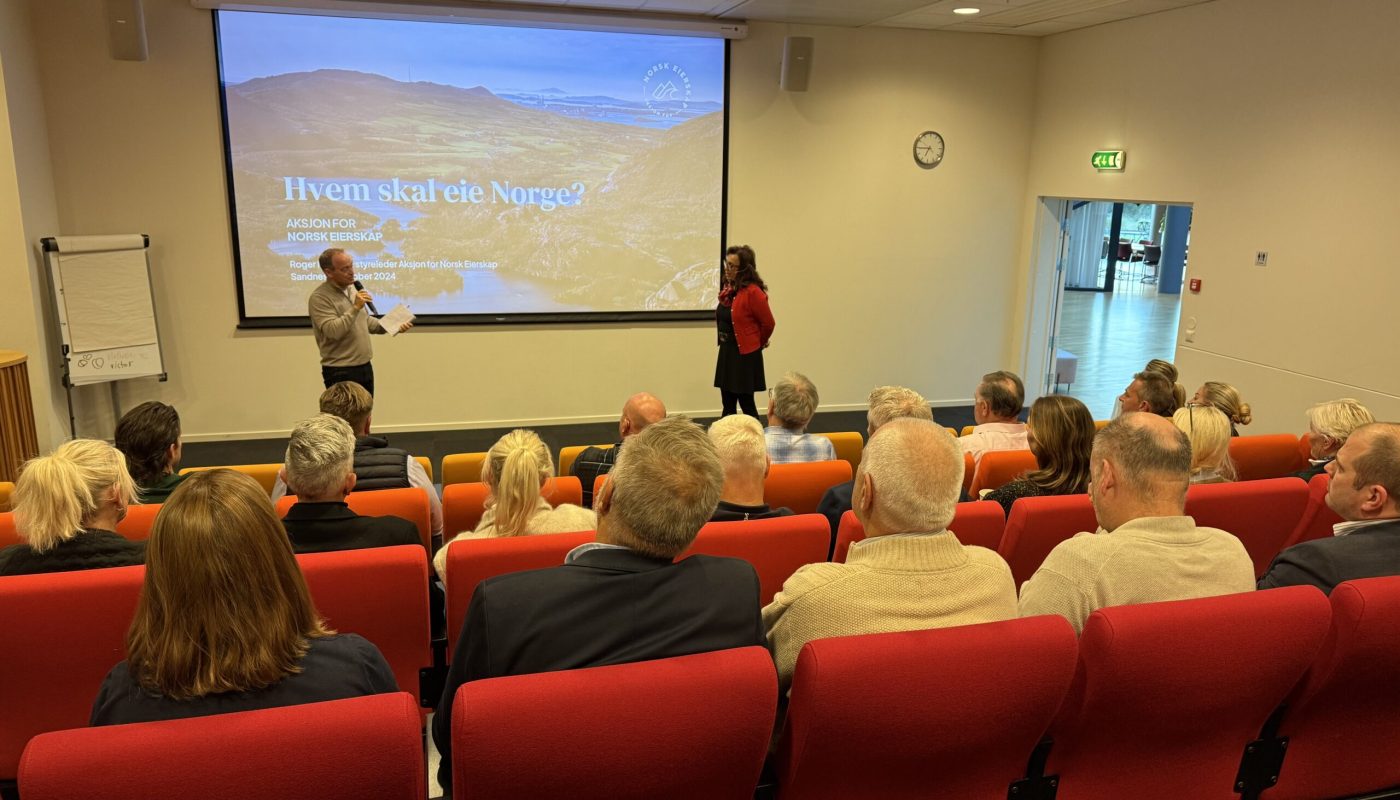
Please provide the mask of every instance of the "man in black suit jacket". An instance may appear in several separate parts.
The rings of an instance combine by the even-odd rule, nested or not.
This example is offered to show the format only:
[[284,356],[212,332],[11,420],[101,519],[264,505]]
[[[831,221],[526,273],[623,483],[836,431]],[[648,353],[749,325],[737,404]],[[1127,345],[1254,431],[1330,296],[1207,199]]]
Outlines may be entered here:
[[1351,579],[1400,575],[1400,423],[1373,423],[1357,428],[1327,466],[1330,478],[1325,502],[1346,521],[1336,524],[1334,537],[1305,542],[1289,548],[1278,555],[1257,585],[1262,589],[1290,585],[1314,585],[1329,593],[1340,583]]
[[619,422],[619,441],[612,447],[590,446],[581,452],[571,466],[570,474],[579,478],[582,485],[582,506],[593,508],[593,487],[598,476],[609,474],[615,463],[624,442],[630,437],[642,431],[649,425],[666,417],[666,410],[663,403],[651,393],[641,392],[632,396],[625,402]]
[[465,682],[486,678],[650,660],[766,643],[759,610],[759,582],[751,564],[734,559],[694,555],[676,564],[673,559],[688,548],[718,503],[723,476],[717,452],[702,429],[685,418],[667,418],[631,437],[594,504],[598,517],[596,541],[571,550],[561,567],[495,576],[480,583],[473,594],[433,723],[433,736],[441,757],[439,780],[445,793],[451,795],[451,720],[456,691]]

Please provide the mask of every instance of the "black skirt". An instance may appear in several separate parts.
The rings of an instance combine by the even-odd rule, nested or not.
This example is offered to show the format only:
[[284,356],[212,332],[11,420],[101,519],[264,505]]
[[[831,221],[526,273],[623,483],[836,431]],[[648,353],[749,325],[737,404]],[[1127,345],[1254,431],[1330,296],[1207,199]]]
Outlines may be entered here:
[[732,312],[729,306],[721,304],[717,307],[716,316],[719,348],[714,381],[714,387],[735,394],[750,394],[766,389],[762,348],[746,355],[740,353],[732,324]]

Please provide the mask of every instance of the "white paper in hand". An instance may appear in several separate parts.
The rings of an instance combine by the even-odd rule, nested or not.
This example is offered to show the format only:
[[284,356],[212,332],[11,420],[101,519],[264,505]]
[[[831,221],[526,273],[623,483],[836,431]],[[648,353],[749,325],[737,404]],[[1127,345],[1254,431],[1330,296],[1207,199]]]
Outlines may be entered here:
[[403,325],[413,321],[415,317],[406,305],[399,304],[386,314],[379,318],[379,322],[391,336],[397,336],[401,331]]

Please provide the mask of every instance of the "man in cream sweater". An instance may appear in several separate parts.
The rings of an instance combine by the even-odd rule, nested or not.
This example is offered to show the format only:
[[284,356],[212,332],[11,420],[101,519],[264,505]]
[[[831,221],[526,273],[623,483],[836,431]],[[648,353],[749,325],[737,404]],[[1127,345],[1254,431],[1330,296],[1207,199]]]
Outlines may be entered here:
[[1239,539],[1224,531],[1196,526],[1193,518],[1183,515],[1192,455],[1188,438],[1166,418],[1150,413],[1130,413],[1109,424],[1096,436],[1092,451],[1090,495],[1101,530],[1095,534],[1081,533],[1059,544],[1030,579],[1021,587],[1019,606],[1021,616],[1056,614],[1066,617],[1078,631],[1098,607],[1206,597],[1254,590],[1254,564]]
[[816,563],[803,566],[788,581],[762,614],[784,692],[790,682],[799,650],[810,640],[837,636],[934,628],[1007,619],[1016,616],[1015,586],[1008,565],[990,549],[963,546],[948,529],[961,489],[964,463],[960,446],[946,430],[929,420],[902,418],[884,423],[868,442],[854,482],[853,508],[868,537],[851,547],[846,563]]

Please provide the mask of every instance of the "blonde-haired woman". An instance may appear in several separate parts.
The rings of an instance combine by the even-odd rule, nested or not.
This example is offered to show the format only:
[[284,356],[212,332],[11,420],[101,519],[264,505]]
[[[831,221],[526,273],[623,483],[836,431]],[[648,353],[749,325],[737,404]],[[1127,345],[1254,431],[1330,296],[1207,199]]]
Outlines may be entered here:
[[1173,395],[1176,401],[1176,407],[1181,408],[1187,404],[1184,386],[1179,381],[1179,372],[1173,363],[1162,359],[1152,359],[1146,365],[1143,371],[1161,374],[1171,382],[1173,387]]
[[1191,484],[1233,482],[1236,478],[1236,470],[1229,454],[1229,442],[1232,436],[1230,420],[1222,411],[1210,405],[1190,405],[1176,411],[1173,417],[1174,424],[1187,435],[1191,446]]
[[[570,503],[553,507],[541,493],[546,481],[553,476],[552,457],[546,445],[533,430],[516,429],[500,438],[489,451],[482,469],[482,480],[489,489],[483,516],[474,531],[462,533],[451,540],[516,536],[593,530],[596,526],[596,514],[592,511]],[[445,577],[447,548],[445,544],[434,557],[434,566],[439,576]]]
[[1191,404],[1212,406],[1225,414],[1230,423],[1231,436],[1239,436],[1237,426],[1249,425],[1252,420],[1251,406],[1244,401],[1238,390],[1230,384],[1216,381],[1207,381],[1197,391],[1191,400]]
[[64,443],[51,454],[33,459],[24,465],[11,498],[16,530],[22,542],[0,550],[0,575],[30,574],[137,565],[144,562],[145,543],[129,541],[116,533],[117,523],[125,517],[127,506],[135,502],[136,489],[121,452],[102,441],[79,439]]
[[155,520],[149,541],[144,585],[126,642],[127,659],[109,671],[93,706],[91,726],[183,718],[331,700],[399,690],[391,670],[376,647],[356,634],[338,635],[326,628],[316,611],[286,535],[265,491],[252,477],[231,470],[219,469],[192,474],[172,493]]

